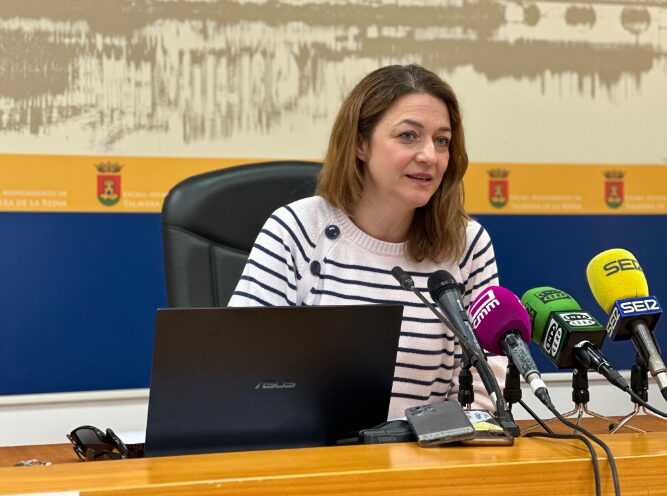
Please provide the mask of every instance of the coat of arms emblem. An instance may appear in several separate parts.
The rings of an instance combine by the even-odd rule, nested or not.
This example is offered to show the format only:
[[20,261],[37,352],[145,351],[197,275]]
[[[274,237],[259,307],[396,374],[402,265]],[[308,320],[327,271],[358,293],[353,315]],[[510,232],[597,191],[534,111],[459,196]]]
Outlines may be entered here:
[[489,182],[489,200],[492,206],[496,208],[501,208],[505,206],[509,200],[509,183],[507,178],[509,174],[509,171],[499,168],[488,171],[490,177]]
[[98,171],[97,180],[97,195],[99,202],[106,206],[113,206],[121,199],[121,179],[120,172],[123,166],[115,163],[102,163],[95,166]]
[[606,178],[605,183],[605,201],[608,207],[613,208],[617,208],[622,205],[624,198],[624,186],[623,179],[625,172],[618,170],[611,170],[603,172]]

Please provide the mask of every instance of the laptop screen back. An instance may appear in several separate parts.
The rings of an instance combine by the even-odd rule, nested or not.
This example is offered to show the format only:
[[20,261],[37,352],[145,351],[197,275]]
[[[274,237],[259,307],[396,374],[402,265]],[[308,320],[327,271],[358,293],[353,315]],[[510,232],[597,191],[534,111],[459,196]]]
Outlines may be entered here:
[[180,308],[158,310],[146,436],[146,456],[154,456],[214,452],[334,445],[338,440],[385,421],[387,417],[403,308],[399,305],[357,305],[353,306],[219,308],[192,309]]

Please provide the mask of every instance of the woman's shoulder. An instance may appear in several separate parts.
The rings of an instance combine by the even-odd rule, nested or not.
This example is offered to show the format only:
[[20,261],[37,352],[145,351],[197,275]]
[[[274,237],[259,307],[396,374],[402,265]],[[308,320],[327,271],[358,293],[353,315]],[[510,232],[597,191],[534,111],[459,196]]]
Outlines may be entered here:
[[493,253],[491,238],[489,234],[482,224],[471,218],[467,220],[466,229],[466,234],[465,247],[462,259],[458,261],[461,268],[470,267],[481,260],[487,258],[482,256],[485,253]]
[[466,246],[469,246],[481,238],[490,239],[489,233],[480,222],[472,218],[468,218],[466,222]]
[[286,229],[290,231],[306,238],[309,245],[314,246],[326,226],[331,223],[334,215],[334,209],[325,199],[319,196],[314,196],[298,200],[279,208],[272,214],[271,218],[282,226],[277,229]]
[[281,218],[293,218],[303,223],[311,223],[325,217],[330,217],[332,213],[330,204],[323,198],[319,196],[313,196],[298,200],[283,206],[277,209],[273,214]]

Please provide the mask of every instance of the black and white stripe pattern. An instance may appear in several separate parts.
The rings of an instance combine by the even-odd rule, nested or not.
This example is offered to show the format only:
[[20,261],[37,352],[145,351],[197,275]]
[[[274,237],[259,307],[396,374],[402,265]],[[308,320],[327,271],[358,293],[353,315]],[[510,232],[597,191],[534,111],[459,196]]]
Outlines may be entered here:
[[[402,289],[391,274],[391,269],[398,264],[412,276],[418,288],[427,294],[427,279],[436,270],[445,269],[465,288],[463,302],[466,307],[485,286],[498,284],[498,275],[492,243],[488,234],[475,220],[468,223],[466,252],[458,263],[436,264],[430,261],[415,262],[406,255],[405,244],[387,243],[370,237],[356,227],[346,215],[319,197],[311,197],[279,209],[268,219],[257,239],[229,306],[288,305],[332,305],[341,304],[396,303],[404,305],[404,310],[389,417],[402,416],[406,407],[456,397],[461,349],[452,332],[438,320],[415,295]],[[475,375],[476,406],[492,410],[492,404]],[[490,361],[499,380],[504,377],[505,359],[491,356]],[[337,226],[339,234],[331,239],[324,234],[327,226]]]

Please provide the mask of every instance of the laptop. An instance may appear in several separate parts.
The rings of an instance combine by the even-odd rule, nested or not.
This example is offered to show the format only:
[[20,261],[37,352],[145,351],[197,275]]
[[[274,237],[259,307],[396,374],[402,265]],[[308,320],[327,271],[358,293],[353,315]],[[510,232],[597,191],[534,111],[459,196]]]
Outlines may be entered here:
[[145,450],[146,456],[157,456],[335,445],[342,439],[358,436],[358,431],[383,423],[387,418],[403,309],[402,305],[356,305],[344,306],[221,308],[174,308],[158,309],[149,400]]

